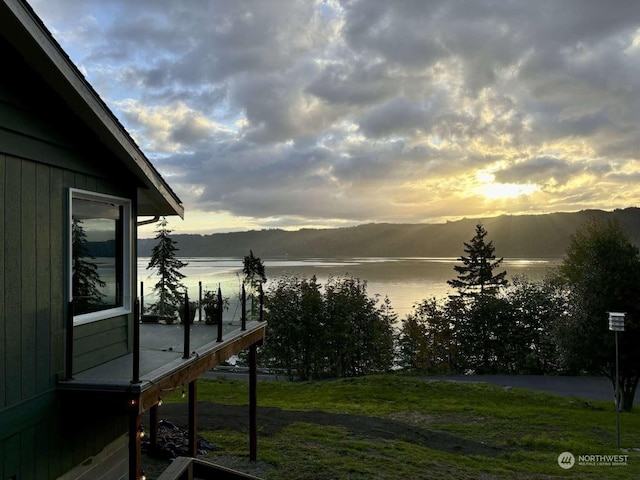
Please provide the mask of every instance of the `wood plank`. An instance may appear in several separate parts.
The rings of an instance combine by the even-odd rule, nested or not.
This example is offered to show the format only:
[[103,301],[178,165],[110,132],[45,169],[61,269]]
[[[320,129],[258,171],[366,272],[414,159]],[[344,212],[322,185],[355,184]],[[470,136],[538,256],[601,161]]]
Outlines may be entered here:
[[[5,325],[7,317],[5,310],[5,297],[3,293],[5,290],[5,249],[0,246],[0,348],[2,352],[6,351]],[[5,235],[7,234],[5,230],[5,211],[6,174],[5,172],[7,160],[5,155],[0,154],[0,184],[3,190],[0,194],[0,244],[5,246],[6,242]],[[4,353],[0,355],[0,409],[4,408],[6,404],[6,381],[5,356]],[[1,452],[0,458],[2,458]]]
[[5,409],[0,417],[0,441],[19,434],[22,430],[43,422],[56,413],[55,405],[56,399],[56,394],[55,389],[42,394],[34,396],[18,404]]
[[[162,474],[158,478],[158,480],[174,480],[180,478],[184,478],[184,474],[192,470],[192,459],[185,457],[178,457],[172,461],[172,462]],[[187,475],[187,478],[192,478],[192,472],[191,475]]]
[[42,438],[42,441],[46,443],[49,452],[48,463],[48,470],[49,474],[42,478],[56,478],[61,475],[64,471],[62,467],[63,461],[63,457],[65,457],[64,442],[61,440],[62,424],[60,416],[60,409],[56,407],[55,414],[48,417],[47,426],[48,436]]
[[35,479],[43,479],[50,478],[49,471],[49,460],[53,455],[49,448],[50,425],[48,421],[39,424],[36,428],[37,450],[33,460],[35,464]]
[[86,355],[74,357],[74,374],[80,372],[109,361],[113,359],[127,354],[127,349],[126,345],[121,343],[122,344],[116,344],[99,349]]
[[141,449],[141,433],[140,431],[142,423],[142,416],[133,411],[129,415],[129,479],[139,479],[142,470]]
[[249,360],[250,366],[250,381],[249,396],[250,422],[250,439],[249,443],[250,457],[251,461],[257,461],[257,348],[256,343],[250,346]]
[[[124,344],[126,347],[126,325],[116,326],[110,329],[101,331],[92,335],[85,335],[81,337],[76,337],[74,334],[74,357],[78,357],[85,356],[104,348],[109,348],[117,345]],[[74,330],[79,329],[76,326]],[[104,323],[102,322],[94,322],[97,323]]]
[[35,459],[38,453],[36,446],[37,441],[35,428],[31,427],[23,431],[20,436],[21,438],[21,451],[22,457],[20,479],[23,480],[38,480],[35,475]]
[[[60,237],[62,240],[61,247],[64,254],[64,262],[61,266],[60,276],[61,288],[65,295],[61,303],[63,310],[62,325],[64,325],[63,334],[61,339],[64,345],[63,354],[63,360],[64,370],[70,370],[76,366],[72,365],[67,365],[67,355],[68,349],[73,349],[73,345],[67,345],[67,307],[68,303],[71,299],[71,274],[70,245],[71,231],[70,202],[69,189],[77,186],[75,182],[76,176],[74,173],[67,170],[62,170],[62,177],[63,195],[61,196],[63,204],[63,210],[60,211],[60,221],[63,228],[60,232]],[[63,374],[60,378],[64,378]]]
[[4,453],[4,459],[3,463],[5,467],[5,478],[10,478],[14,475],[16,479],[20,478],[19,476],[21,460],[21,444],[19,435],[15,435],[4,442],[5,446]]
[[63,379],[64,367],[64,330],[66,311],[66,294],[67,290],[64,266],[66,263],[67,249],[63,232],[67,229],[66,200],[66,191],[64,187],[62,170],[53,167],[50,172],[50,203],[49,208],[50,256],[50,303],[51,307],[49,311],[51,332],[50,341],[51,362],[50,369],[51,374]]
[[18,134],[36,139],[41,139],[49,143],[56,144],[74,150],[77,145],[77,141],[74,141],[69,132],[65,132],[61,127],[67,130],[74,127],[80,130],[83,126],[77,123],[74,126],[70,117],[67,117],[68,122],[59,121],[56,125],[49,122],[40,114],[22,106],[22,107],[2,101],[0,96],[0,128],[12,131]]
[[17,133],[0,128],[0,144],[4,153],[17,157],[23,158],[61,168],[72,168],[89,173],[89,171],[83,157],[79,152],[70,150],[60,146],[35,140],[33,138],[23,136]]
[[5,196],[5,236],[4,241],[5,275],[5,287],[4,291],[6,323],[5,328],[5,361],[6,405],[10,406],[20,401],[22,389],[21,382],[21,324],[22,312],[20,303],[21,297],[20,277],[22,271],[20,262],[22,258],[20,245],[21,237],[20,202],[21,170],[22,162],[16,158],[8,157],[6,167]]
[[36,296],[36,201],[35,197],[36,187],[35,175],[36,165],[32,162],[23,161],[22,165],[21,180],[21,205],[20,218],[21,222],[20,237],[21,272],[20,276],[22,313],[21,318],[21,367],[22,383],[21,398],[25,399],[36,394]]
[[[87,362],[87,358],[95,357],[97,362],[98,359],[104,360],[92,366],[98,365],[106,360],[114,359],[124,354],[128,353],[127,348],[126,341],[119,332],[111,331],[87,338],[82,341],[74,340],[74,362]],[[110,355],[107,352],[113,348],[114,353]]]
[[115,329],[126,328],[128,323],[126,314],[108,319],[76,326],[74,330],[74,337],[76,341],[110,331]]
[[188,416],[188,452],[191,457],[197,457],[197,417],[198,413],[197,406],[197,380],[189,381]]
[[52,317],[51,310],[51,268],[43,268],[50,265],[52,256],[50,236],[50,214],[49,205],[51,201],[50,180],[50,167],[40,164],[36,168],[36,256],[37,276],[36,283],[37,289],[36,300],[36,384],[37,392],[42,392],[55,386],[55,378],[51,366],[51,321]]

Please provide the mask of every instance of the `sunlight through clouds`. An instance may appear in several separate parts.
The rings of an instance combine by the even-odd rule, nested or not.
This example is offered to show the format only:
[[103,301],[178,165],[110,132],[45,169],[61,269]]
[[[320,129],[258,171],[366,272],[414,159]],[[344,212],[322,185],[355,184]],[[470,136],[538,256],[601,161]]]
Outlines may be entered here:
[[175,104],[155,106],[148,106],[134,99],[130,99],[114,103],[129,121],[139,126],[133,133],[134,139],[142,142],[143,148],[154,154],[165,154],[191,152],[197,143],[209,140],[216,134],[234,134],[233,130],[226,126],[220,124],[179,102]]
[[487,0],[403,2],[319,0],[209,1],[31,0],[32,6],[100,95],[185,202],[186,220],[176,231],[219,231],[245,224],[246,228],[349,225],[370,222],[440,222],[464,217],[630,207],[640,203],[640,193],[633,187],[640,175],[640,1],[624,0],[615,3],[556,0],[497,2]]

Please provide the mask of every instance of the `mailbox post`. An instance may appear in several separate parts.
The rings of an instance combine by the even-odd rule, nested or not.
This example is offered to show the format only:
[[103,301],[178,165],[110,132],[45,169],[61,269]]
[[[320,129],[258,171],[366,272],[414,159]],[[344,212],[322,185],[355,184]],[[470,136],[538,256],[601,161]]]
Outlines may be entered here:
[[619,374],[619,367],[618,332],[624,331],[624,323],[625,313],[617,312],[609,312],[609,330],[614,332],[615,338],[615,359],[616,365],[615,397],[616,421],[616,430],[617,440],[616,444],[617,448],[620,448],[620,428],[619,423],[620,401]]

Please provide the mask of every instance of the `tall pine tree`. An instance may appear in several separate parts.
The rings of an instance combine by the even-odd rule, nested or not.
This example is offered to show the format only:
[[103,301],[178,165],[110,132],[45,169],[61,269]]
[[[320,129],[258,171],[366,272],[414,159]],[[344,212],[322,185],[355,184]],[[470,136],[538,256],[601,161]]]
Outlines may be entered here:
[[178,250],[175,246],[176,242],[171,239],[170,235],[171,231],[167,226],[168,223],[165,217],[161,217],[157,225],[156,235],[155,239],[159,242],[153,247],[152,254],[147,269],[155,269],[159,278],[154,287],[154,291],[158,299],[156,303],[152,305],[150,309],[152,313],[163,316],[175,316],[179,306],[183,299],[184,291],[185,287],[182,283],[182,279],[186,276],[179,271],[188,264],[176,258],[176,253]]
[[458,291],[458,295],[450,298],[449,309],[456,313],[454,322],[455,334],[461,368],[479,373],[495,373],[499,370],[500,360],[504,356],[502,350],[509,331],[509,320],[506,315],[506,303],[498,297],[499,288],[508,284],[505,271],[495,274],[494,270],[499,267],[503,259],[496,259],[493,243],[486,241],[487,232],[480,223],[476,225],[475,235],[469,243],[464,242],[464,250],[466,254],[458,258],[463,264],[454,266],[458,278],[447,282]]
[[475,235],[469,243],[464,242],[464,250],[467,256],[462,256],[458,259],[463,264],[454,266],[454,270],[458,273],[457,279],[449,280],[447,283],[458,291],[459,295],[463,297],[476,297],[495,296],[501,287],[507,285],[506,270],[494,275],[494,270],[498,269],[504,258],[496,259],[494,247],[492,241],[486,242],[487,232],[481,223],[476,225]]
[[82,220],[74,218],[72,225],[72,288],[75,314],[82,314],[91,312],[102,309],[102,299],[105,295],[102,290],[106,287],[106,283],[101,280],[98,270],[98,265],[94,262],[95,258],[90,252],[86,245],[87,239]]

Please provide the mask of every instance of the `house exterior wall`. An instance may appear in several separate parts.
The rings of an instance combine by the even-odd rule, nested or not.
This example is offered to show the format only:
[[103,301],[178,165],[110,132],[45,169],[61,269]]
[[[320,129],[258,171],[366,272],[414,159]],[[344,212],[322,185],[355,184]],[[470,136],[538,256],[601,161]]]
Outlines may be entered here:
[[[68,209],[69,187],[132,199],[135,220],[136,182],[117,158],[104,148],[94,134],[66,109],[64,103],[27,66],[3,40],[0,32],[3,73],[0,77],[0,433],[0,478],[37,479],[56,478],[103,449],[128,430],[126,413],[113,410],[98,411],[91,407],[69,410],[56,390],[57,381],[63,378],[65,367],[65,331],[68,294],[68,256],[69,228]],[[128,353],[131,349],[132,314],[74,327],[74,373]],[[135,240],[131,260],[131,296],[135,297]]]

